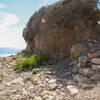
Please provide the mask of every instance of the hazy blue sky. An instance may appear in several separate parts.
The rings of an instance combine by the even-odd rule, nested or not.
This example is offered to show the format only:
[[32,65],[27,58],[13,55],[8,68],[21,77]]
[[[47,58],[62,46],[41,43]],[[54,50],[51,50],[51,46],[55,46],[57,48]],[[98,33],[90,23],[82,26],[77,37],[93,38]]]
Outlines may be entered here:
[[23,29],[31,16],[33,15],[33,13],[43,6],[45,5],[49,5],[54,3],[60,0],[0,0],[0,47],[12,47],[21,48],[25,48],[25,42],[23,38],[22,37],[22,33]]

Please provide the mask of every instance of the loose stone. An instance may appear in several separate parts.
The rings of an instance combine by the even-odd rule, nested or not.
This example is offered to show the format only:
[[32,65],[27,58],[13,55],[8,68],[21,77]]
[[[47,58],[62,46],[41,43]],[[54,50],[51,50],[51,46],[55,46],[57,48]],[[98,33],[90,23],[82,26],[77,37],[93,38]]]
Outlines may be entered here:
[[79,91],[74,85],[68,85],[67,88],[68,91],[71,96],[75,96]]

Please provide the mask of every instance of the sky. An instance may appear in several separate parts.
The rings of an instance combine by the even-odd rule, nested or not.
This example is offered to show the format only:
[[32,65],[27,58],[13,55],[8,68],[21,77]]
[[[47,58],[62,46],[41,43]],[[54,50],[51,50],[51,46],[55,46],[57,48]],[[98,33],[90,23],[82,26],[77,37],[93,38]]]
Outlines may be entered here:
[[20,48],[24,49],[26,46],[26,44],[22,36],[23,28],[25,28],[26,24],[31,16],[43,6],[51,5],[52,4],[60,0],[0,0],[0,47],[5,47]]

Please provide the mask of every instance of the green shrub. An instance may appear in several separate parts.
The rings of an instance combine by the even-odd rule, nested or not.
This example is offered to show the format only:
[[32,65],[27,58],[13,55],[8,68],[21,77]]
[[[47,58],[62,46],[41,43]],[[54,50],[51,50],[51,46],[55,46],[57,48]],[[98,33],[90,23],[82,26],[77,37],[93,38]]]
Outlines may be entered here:
[[34,53],[34,50],[29,48],[25,48],[27,49],[20,51],[22,52],[17,53],[17,55],[13,57],[13,60],[16,60],[16,62],[19,62],[26,58],[30,58]]
[[16,65],[14,66],[14,70],[17,72],[25,71],[28,70],[29,65],[30,67],[29,60],[30,59],[26,58],[24,59],[23,60],[18,62],[19,61],[16,61]]
[[41,65],[46,65],[48,61],[49,60],[47,56],[39,54],[40,55],[37,54],[35,54],[29,58],[24,58],[24,59],[20,61],[16,61],[16,66],[15,64],[14,69],[17,73],[20,72],[30,70]]

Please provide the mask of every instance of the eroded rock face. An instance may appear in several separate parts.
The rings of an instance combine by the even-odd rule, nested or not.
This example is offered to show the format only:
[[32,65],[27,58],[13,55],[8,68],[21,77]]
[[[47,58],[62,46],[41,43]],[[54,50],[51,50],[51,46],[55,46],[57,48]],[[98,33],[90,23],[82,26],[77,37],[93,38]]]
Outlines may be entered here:
[[[70,50],[72,46],[78,43],[80,43],[80,41],[87,41],[88,38],[94,33],[95,33],[95,29],[91,27],[96,27],[95,21],[96,20],[93,20],[98,18],[93,18],[93,16],[96,17],[94,16],[98,17],[95,11],[93,13],[94,8],[92,7],[91,3],[87,2],[91,5],[92,10],[89,11],[92,13],[92,17],[91,14],[84,13],[82,12],[87,11],[88,13],[87,9],[90,9],[86,2],[80,2],[80,8],[77,8],[78,6],[76,2],[78,1],[76,0],[70,0],[71,1],[70,2],[66,2],[62,3],[66,0],[61,1],[63,2],[48,7],[46,8],[44,7],[39,10],[39,12],[35,13],[30,19],[26,27],[23,32],[23,36],[24,38],[28,43],[30,47],[34,48],[37,52],[41,52],[42,53],[47,54],[53,57],[62,57],[69,56]],[[78,50],[77,55],[75,52],[75,58],[76,58],[80,55],[81,51],[82,50]],[[73,4],[74,3],[74,7]],[[72,1],[75,1],[73,2]],[[74,13],[71,13],[72,12]]]

